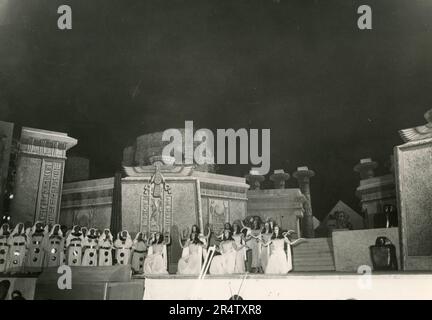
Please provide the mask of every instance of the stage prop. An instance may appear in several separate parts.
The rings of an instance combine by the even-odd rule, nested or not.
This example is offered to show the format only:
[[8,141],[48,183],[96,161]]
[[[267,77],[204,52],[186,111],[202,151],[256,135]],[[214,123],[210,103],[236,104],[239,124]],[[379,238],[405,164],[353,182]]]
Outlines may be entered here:
[[127,266],[82,267],[71,267],[72,271],[72,289],[59,290],[57,282],[61,274],[57,274],[57,268],[48,268],[38,277],[35,293],[35,300],[138,300],[143,298],[144,281],[139,279],[131,280],[131,268],[128,264]]
[[[206,227],[211,224],[215,235],[219,235],[223,228],[224,223],[242,219],[246,216],[247,191],[249,187],[242,178],[216,174],[204,171],[205,168],[195,165],[174,165],[174,158],[158,156],[162,150],[161,140],[157,143],[153,133],[146,138],[140,137],[136,140],[138,145],[135,152],[135,163],[143,164],[139,166],[124,166],[124,172],[125,176],[122,180],[122,228],[128,230],[133,238],[139,232],[149,233],[160,232],[171,239],[171,243],[168,247],[168,268],[170,273],[176,273],[178,260],[181,256],[182,250],[177,240],[181,231],[197,224],[202,232],[207,233]],[[150,143],[152,153],[144,152],[143,143]],[[148,155],[148,159],[141,158]]]
[[333,244],[336,271],[345,272],[356,272],[360,266],[366,265],[373,269],[373,263],[369,247],[375,245],[376,239],[379,237],[387,237],[396,247],[396,257],[400,259],[400,251],[398,246],[399,240],[398,228],[381,228],[379,229],[369,229],[345,231],[335,231],[332,238]]

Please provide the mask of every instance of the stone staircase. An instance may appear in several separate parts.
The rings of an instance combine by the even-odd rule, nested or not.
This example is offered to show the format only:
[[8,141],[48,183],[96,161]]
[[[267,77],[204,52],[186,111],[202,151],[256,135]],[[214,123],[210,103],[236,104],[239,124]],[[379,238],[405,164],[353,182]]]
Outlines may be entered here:
[[292,247],[293,251],[293,271],[298,272],[328,271],[335,271],[335,267],[333,251],[332,238],[313,238],[311,239],[307,239],[307,242],[300,243],[296,246]]

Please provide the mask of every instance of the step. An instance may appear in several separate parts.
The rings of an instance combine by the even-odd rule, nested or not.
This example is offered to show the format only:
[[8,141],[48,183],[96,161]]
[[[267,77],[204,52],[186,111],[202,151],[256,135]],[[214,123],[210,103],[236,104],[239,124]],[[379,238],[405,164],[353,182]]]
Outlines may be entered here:
[[333,263],[334,265],[334,261],[332,257],[327,257],[315,258],[311,257],[309,258],[298,258],[293,260],[295,264],[296,263],[307,263],[314,264],[318,262],[326,262]]
[[294,268],[308,269],[312,268],[315,270],[320,270],[320,268],[323,268],[323,270],[326,270],[330,268],[335,268],[334,264],[330,264],[320,263],[322,264],[307,265],[297,264],[293,264]]
[[293,251],[299,250],[316,249],[321,249],[325,248],[330,249],[334,248],[332,246],[322,245],[313,245],[315,246],[309,245],[311,246],[301,246],[295,247],[294,246]]
[[297,246],[294,246],[292,250],[293,254],[293,266],[294,271],[304,272],[323,271],[335,271],[335,267],[333,251],[333,247],[331,239],[327,238],[315,238],[311,239],[307,239],[307,242],[302,243]]
[[293,250],[297,250],[307,248],[333,248],[333,246],[326,244],[311,244],[307,245],[301,245],[295,246],[294,245]]
[[329,266],[320,266],[314,267],[316,266],[310,267],[295,267],[294,265],[293,271],[296,272],[308,272],[325,271],[335,271],[335,267]]
[[296,252],[291,255],[294,257],[303,256],[307,257],[312,256],[333,256],[333,252],[331,251],[326,251],[322,250],[324,251],[312,251]]
[[309,259],[295,259],[294,258],[293,263],[310,264],[313,265],[322,263],[326,264],[331,263],[329,264],[334,264],[334,260],[332,258],[328,257],[327,258]]
[[298,250],[293,252],[293,254],[310,254],[317,253],[315,254],[324,253],[331,253],[334,251],[327,248],[320,248],[322,249],[318,249],[302,250]]

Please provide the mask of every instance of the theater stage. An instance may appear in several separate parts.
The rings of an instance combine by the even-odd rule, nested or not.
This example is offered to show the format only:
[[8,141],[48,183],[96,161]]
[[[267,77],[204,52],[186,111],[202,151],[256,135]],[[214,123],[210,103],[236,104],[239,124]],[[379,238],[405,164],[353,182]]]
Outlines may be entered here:
[[198,280],[196,276],[181,276],[177,275],[155,276],[130,276],[130,268],[127,266],[115,267],[73,267],[72,286],[71,290],[60,290],[57,281],[60,275],[54,268],[50,268],[38,276],[28,277],[0,277],[0,280],[8,280],[12,283],[8,298],[13,289],[19,289],[26,299],[47,300],[162,300],[227,300],[234,295],[238,294],[245,300],[297,300],[320,299],[330,300],[363,299],[379,300],[386,299],[392,300],[409,299],[432,299],[432,273],[415,273],[411,272],[381,273],[376,272],[371,275],[364,275],[334,272],[310,272],[306,273],[294,272],[284,275],[271,275],[255,274],[223,276],[217,276],[207,275],[203,280]]
[[144,299],[177,300],[209,300],[213,299],[228,300],[233,294],[239,294],[244,300],[295,300],[318,299],[338,300],[353,299],[366,300],[387,299],[391,300],[408,299],[432,299],[432,273],[375,273],[371,275],[364,275],[344,273],[298,273],[294,272],[284,276],[249,274],[245,277],[240,275],[230,276],[207,276],[202,281],[194,277],[179,276],[175,275],[145,277]]

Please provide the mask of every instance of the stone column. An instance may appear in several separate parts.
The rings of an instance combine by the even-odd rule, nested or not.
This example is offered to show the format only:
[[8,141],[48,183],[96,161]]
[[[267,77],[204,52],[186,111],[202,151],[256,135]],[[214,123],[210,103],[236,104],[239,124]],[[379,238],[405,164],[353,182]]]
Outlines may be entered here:
[[395,160],[395,165],[396,189],[398,205],[402,269],[416,271],[432,271],[432,194],[431,190],[432,172],[432,138],[411,141],[394,148]]
[[310,178],[315,175],[314,171],[310,170],[306,167],[298,167],[296,173],[295,171],[293,175],[298,181],[299,186],[301,191],[306,198],[304,215],[302,223],[302,235],[307,238],[313,238],[314,236],[313,216],[311,203],[310,184]]
[[371,178],[375,177],[374,176],[374,169],[376,169],[378,165],[378,163],[374,161],[373,162],[371,158],[367,158],[365,159],[361,159],[359,164],[358,164],[354,167],[354,171],[358,172],[360,175],[360,179],[363,180]]
[[0,121],[0,221],[5,210],[3,201],[7,186],[7,181],[9,169],[10,156],[11,152],[12,144],[13,132],[14,124],[12,123]]
[[43,130],[23,127],[21,133],[14,191],[14,198],[11,209],[11,219],[14,224],[28,221],[33,223],[38,220],[48,223],[57,223],[59,219],[62,186],[66,156],[66,151],[77,144],[77,140],[64,133]]
[[291,176],[287,173],[285,173],[283,169],[278,169],[273,171],[275,172],[270,176],[270,180],[272,180],[274,184],[274,189],[285,189],[285,181],[287,181],[290,177]]
[[261,186],[261,184],[264,180],[264,176],[259,174],[260,173],[256,170],[252,170],[254,169],[250,170],[249,174],[245,176],[246,179],[250,186],[250,190],[259,190]]

